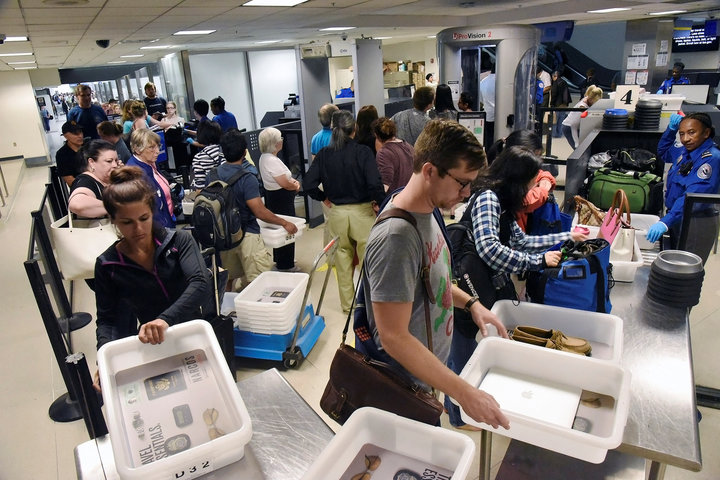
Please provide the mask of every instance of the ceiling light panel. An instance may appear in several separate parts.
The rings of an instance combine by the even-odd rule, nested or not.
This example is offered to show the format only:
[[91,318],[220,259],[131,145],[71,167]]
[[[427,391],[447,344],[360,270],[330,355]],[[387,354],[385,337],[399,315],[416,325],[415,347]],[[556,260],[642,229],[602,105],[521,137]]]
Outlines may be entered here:
[[182,30],[184,31],[179,31],[172,34],[176,36],[187,35],[208,35],[213,33],[217,31],[215,30]]
[[290,7],[301,4],[306,2],[308,0],[251,0],[241,5],[244,7]]
[[587,11],[587,13],[596,14],[606,14],[632,10],[628,7],[618,7],[616,8],[610,8],[602,9]]

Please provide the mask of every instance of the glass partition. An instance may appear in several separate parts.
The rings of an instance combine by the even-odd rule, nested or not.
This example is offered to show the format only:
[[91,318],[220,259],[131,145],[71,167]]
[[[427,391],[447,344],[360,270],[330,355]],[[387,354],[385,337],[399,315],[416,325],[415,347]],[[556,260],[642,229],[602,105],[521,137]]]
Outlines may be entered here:
[[[534,127],[532,117],[532,110],[534,107],[535,77],[535,73],[537,54],[537,47],[532,47],[526,51],[519,61],[515,74],[515,96],[514,123],[513,130],[524,129],[532,130]],[[530,96],[527,92],[531,92]]]

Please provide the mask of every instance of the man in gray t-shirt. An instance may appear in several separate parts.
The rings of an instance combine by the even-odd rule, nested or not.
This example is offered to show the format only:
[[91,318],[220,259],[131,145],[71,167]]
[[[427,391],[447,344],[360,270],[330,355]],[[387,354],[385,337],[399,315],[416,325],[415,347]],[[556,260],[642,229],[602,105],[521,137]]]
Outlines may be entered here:
[[429,120],[427,113],[432,108],[435,94],[433,89],[429,87],[419,87],[413,95],[413,108],[396,113],[391,119],[395,124],[397,128],[397,137],[405,141],[413,146]]
[[[377,225],[372,230],[366,247],[364,288],[369,322],[375,343],[391,357],[396,366],[416,379],[421,385],[434,387],[456,400],[470,417],[494,426],[509,428],[509,424],[493,397],[462,380],[444,365],[449,353],[453,329],[453,306],[467,309],[483,334],[487,334],[485,323],[492,323],[502,335],[507,336],[505,328],[497,317],[482,306],[476,297],[471,297],[452,283],[450,252],[440,226],[433,215],[433,208],[449,208],[470,195],[469,185],[486,162],[483,148],[470,131],[454,122],[436,120],[428,123],[415,145],[413,174],[405,189],[394,197],[386,208],[398,207],[409,212],[416,218],[420,238],[411,224],[404,219],[392,218]],[[426,295],[430,301],[430,318],[433,341],[433,354],[428,350],[424,302]],[[420,275],[423,263],[430,268],[430,293],[426,289]]]

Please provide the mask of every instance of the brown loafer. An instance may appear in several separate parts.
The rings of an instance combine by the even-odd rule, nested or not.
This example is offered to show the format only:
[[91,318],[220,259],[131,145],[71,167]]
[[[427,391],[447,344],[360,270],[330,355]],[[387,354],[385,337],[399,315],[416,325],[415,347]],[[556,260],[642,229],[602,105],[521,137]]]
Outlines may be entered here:
[[589,355],[591,351],[591,346],[587,340],[577,337],[571,337],[567,336],[558,330],[550,330],[529,326],[517,326],[514,331],[514,336],[519,335],[523,337],[535,337],[541,340],[551,341],[563,348],[557,348],[561,350],[569,351],[584,355]]

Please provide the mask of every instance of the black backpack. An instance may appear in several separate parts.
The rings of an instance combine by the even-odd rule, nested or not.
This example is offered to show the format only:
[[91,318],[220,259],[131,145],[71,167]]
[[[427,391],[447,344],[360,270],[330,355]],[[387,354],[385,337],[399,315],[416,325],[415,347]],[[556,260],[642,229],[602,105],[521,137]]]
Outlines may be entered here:
[[[494,272],[478,255],[475,244],[471,215],[472,207],[478,194],[472,196],[462,217],[458,222],[447,226],[447,234],[452,254],[452,262],[453,276],[456,280],[459,288],[472,296],[476,296],[484,307],[490,310],[496,301],[502,299],[517,300],[517,295],[512,282],[507,274]],[[460,333],[469,338],[475,338],[478,328],[472,319],[470,314],[461,308],[454,308],[454,326]],[[500,229],[499,234],[501,243],[508,245],[513,217],[507,212],[502,212],[500,219]]]
[[[208,176],[208,184],[197,195],[194,201],[192,217],[193,232],[196,239],[204,248],[215,248],[217,252],[229,250],[240,244],[244,237],[244,231],[241,216],[241,209],[235,198],[233,186],[238,180],[250,172],[243,169],[225,182],[217,178],[215,169]],[[216,179],[210,180],[211,176]]]

